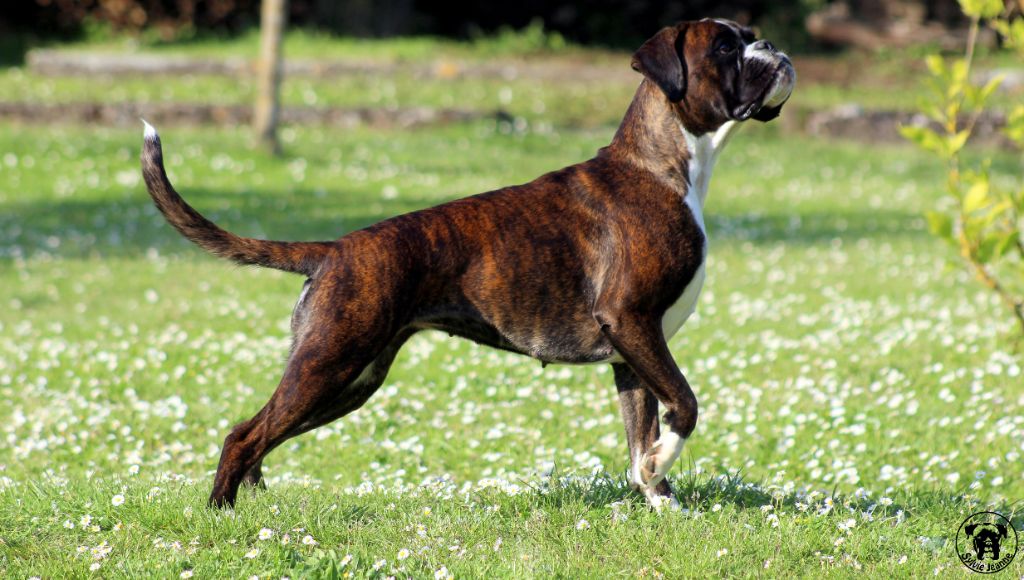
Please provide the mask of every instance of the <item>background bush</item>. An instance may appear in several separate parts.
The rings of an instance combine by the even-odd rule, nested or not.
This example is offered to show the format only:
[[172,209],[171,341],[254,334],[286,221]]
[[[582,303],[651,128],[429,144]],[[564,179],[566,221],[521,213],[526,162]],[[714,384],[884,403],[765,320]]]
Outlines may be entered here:
[[[426,0],[290,0],[290,24],[321,29],[339,34],[370,37],[416,34],[430,34],[461,38],[498,32],[504,28],[519,29],[538,21],[573,42],[618,47],[633,47],[660,26],[674,21],[711,16],[724,17],[765,27],[774,39],[792,48],[808,44],[803,22],[809,13],[825,5],[830,0],[786,0],[774,3],[767,0],[669,0],[665,1],[627,0],[486,2]],[[95,30],[138,31],[151,27],[166,40],[190,36],[198,32],[235,32],[257,24],[260,0],[32,0],[6,3],[0,7],[0,30],[24,31],[26,25],[39,34],[80,35]],[[928,20],[956,26],[958,11],[955,0],[922,0],[900,3],[889,0],[856,0],[849,2],[853,16],[878,19],[903,11],[906,5],[912,5]]]

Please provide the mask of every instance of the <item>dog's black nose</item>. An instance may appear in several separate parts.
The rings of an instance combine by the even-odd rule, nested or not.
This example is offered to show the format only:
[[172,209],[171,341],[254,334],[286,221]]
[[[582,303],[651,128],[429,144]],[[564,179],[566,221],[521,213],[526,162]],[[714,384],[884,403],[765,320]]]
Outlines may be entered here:
[[776,49],[773,44],[766,40],[760,40],[755,42],[753,46],[754,50],[762,50],[771,52],[775,52]]

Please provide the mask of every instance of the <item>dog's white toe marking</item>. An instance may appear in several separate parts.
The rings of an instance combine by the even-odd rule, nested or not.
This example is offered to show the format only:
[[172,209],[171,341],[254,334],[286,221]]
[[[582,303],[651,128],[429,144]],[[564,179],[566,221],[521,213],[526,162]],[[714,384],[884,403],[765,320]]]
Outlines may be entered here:
[[633,459],[629,476],[629,483],[632,488],[644,495],[650,506],[659,512],[666,507],[677,512],[681,507],[674,495],[664,496],[657,493],[656,488],[662,481],[681,452],[686,440],[669,430],[665,431],[647,453],[639,453]]
[[658,485],[668,472],[681,453],[685,444],[685,439],[670,430],[666,430],[654,444],[650,450],[641,458],[640,467],[640,476],[645,479],[644,484],[652,488]]
[[644,453],[638,452],[632,459],[629,477],[629,485],[638,491],[642,491],[646,487],[641,472],[641,464],[644,458]]
[[652,493],[650,494],[646,494],[648,503],[655,511],[660,512],[667,508],[671,511],[681,511],[681,506],[680,504],[674,495],[664,496]]

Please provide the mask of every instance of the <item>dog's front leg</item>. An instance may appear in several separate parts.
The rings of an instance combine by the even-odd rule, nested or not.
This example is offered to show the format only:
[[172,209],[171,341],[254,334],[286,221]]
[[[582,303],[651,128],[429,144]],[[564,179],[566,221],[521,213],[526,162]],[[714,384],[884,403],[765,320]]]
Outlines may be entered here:
[[659,437],[658,410],[658,400],[628,365],[623,363],[617,363],[612,365],[625,427],[630,460],[629,483],[632,488],[645,496],[652,505],[659,505],[667,501],[672,506],[678,503],[673,494],[667,478],[662,479],[655,487],[648,486],[641,475],[641,467],[644,455],[655,444]]
[[611,314],[606,311],[599,311],[595,315],[605,334],[629,366],[667,409],[664,418],[667,428],[651,446],[640,457],[639,473],[642,483],[654,489],[658,486],[682,451],[686,438],[692,433],[697,421],[697,401],[689,385],[673,359],[663,335],[658,317],[627,314]]

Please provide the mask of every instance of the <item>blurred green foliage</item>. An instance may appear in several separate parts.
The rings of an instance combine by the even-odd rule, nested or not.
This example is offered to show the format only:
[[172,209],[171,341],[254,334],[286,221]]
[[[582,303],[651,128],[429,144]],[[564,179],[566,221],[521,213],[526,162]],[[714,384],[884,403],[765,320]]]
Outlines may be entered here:
[[[1002,0],[960,0],[964,13],[972,20],[971,30],[964,56],[948,61],[937,55],[930,55],[926,60],[929,72],[930,96],[921,109],[940,129],[923,126],[908,126],[900,129],[907,139],[933,154],[945,164],[947,193],[940,202],[940,207],[927,213],[929,228],[933,234],[951,244],[978,280],[997,294],[1016,319],[1024,336],[1024,182],[1016,175],[1017,183],[1001,186],[991,172],[991,159],[983,159],[975,167],[965,167],[961,155],[977,120],[986,110],[989,99],[1003,81],[1004,75],[998,75],[982,84],[971,79],[971,69],[980,26],[983,21],[1004,36],[1008,45],[1024,58],[1024,21],[1007,19]],[[1024,149],[1024,104],[1017,104],[1008,116],[1005,134],[1020,147]]]

